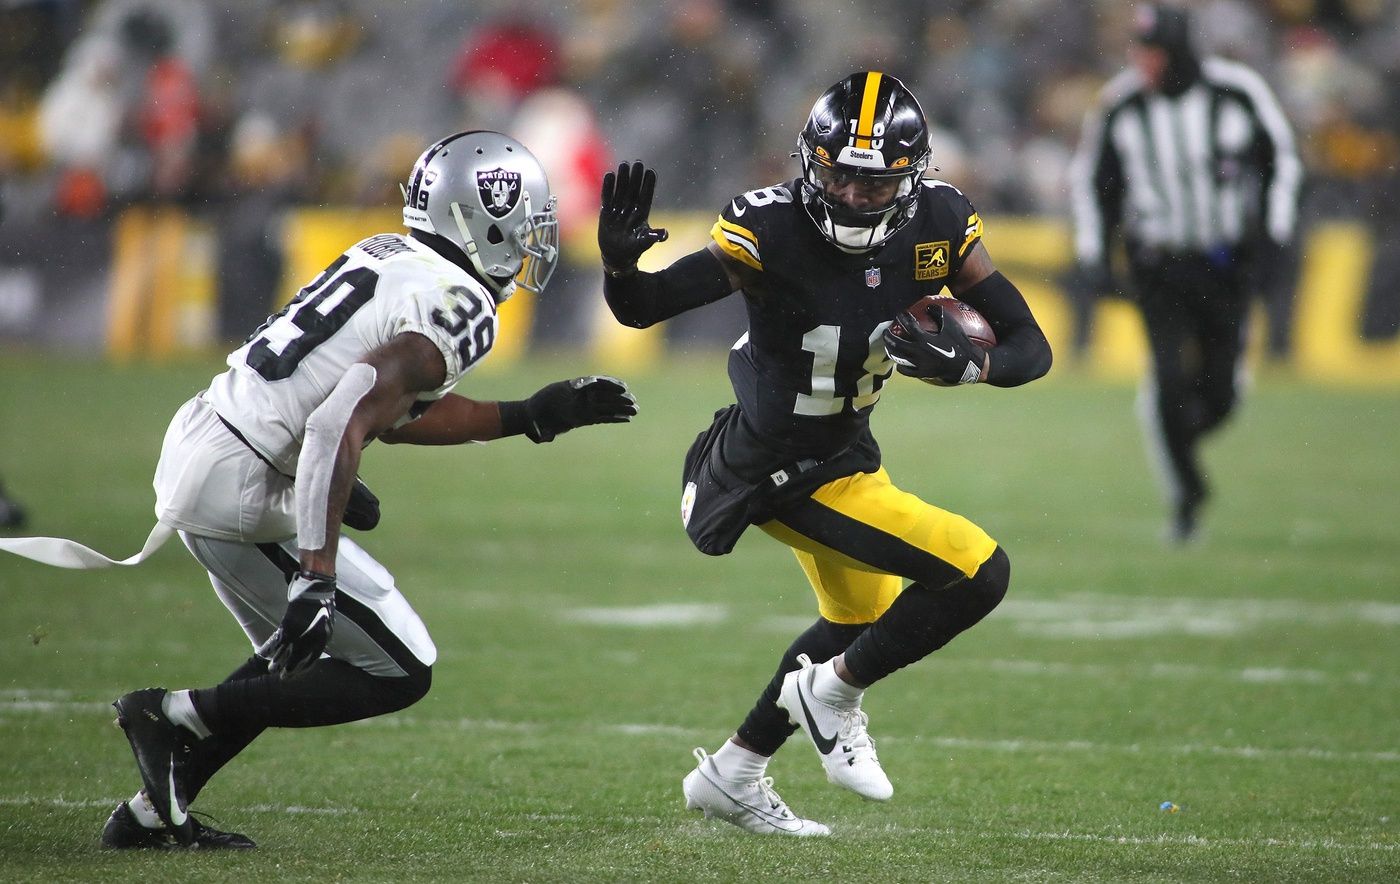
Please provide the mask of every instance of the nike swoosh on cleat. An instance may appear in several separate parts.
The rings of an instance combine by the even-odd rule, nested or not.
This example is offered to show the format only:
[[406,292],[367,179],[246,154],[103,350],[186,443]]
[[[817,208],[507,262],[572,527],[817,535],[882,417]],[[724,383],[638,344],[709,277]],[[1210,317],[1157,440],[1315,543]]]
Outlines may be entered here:
[[[800,820],[783,818],[760,806],[749,804],[732,795],[724,789],[722,784],[718,782],[706,772],[702,770],[701,775],[736,806],[745,809],[775,828],[786,831],[795,831],[802,825]],[[707,808],[706,813],[707,819],[711,814]]]
[[930,345],[934,351],[948,358],[954,358],[957,352],[951,348],[945,350],[942,348],[932,345]]
[[176,826],[183,826],[187,819],[187,814],[184,809],[180,807],[177,796],[173,770],[174,760],[173,755],[168,775],[171,823]]
[[836,737],[827,737],[821,733],[807,705],[800,685],[797,691],[801,707],[806,718],[809,733],[820,754],[825,755],[830,754],[837,742]]

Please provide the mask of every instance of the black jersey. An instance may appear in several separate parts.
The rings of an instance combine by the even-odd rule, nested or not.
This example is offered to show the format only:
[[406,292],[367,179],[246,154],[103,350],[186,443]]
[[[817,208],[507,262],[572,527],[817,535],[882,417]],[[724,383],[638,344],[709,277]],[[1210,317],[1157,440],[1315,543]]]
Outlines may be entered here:
[[822,237],[799,201],[799,179],[739,195],[725,207],[710,234],[726,255],[749,268],[743,290],[750,326],[731,351],[728,369],[740,408],[757,433],[798,456],[822,458],[849,446],[867,430],[869,417],[893,368],[881,338],[895,316],[924,295],[937,294],[958,271],[982,235],[983,225],[971,203],[958,189],[942,181],[924,180],[914,218],[878,250],[861,254],[844,253]]

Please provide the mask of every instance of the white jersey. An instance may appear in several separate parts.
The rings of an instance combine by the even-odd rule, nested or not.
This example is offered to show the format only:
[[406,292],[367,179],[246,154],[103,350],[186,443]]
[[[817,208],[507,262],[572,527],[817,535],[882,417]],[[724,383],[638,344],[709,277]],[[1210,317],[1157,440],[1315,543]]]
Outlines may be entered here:
[[417,332],[433,342],[445,358],[446,376],[440,388],[421,394],[407,421],[448,392],[490,349],[498,333],[495,302],[488,290],[462,269],[412,237],[382,233],[352,246],[226,359],[230,370],[214,378],[203,398],[261,454],[286,476],[295,475],[308,416],[324,401],[351,365],[403,332]]

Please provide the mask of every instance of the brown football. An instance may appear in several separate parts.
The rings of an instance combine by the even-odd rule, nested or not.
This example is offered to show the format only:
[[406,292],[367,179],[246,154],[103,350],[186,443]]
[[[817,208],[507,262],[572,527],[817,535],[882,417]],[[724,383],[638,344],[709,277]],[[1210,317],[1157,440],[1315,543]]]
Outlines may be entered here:
[[[972,342],[986,349],[996,346],[996,336],[986,319],[973,307],[955,298],[948,296],[925,296],[908,307],[924,330],[931,332],[939,331],[944,309],[953,318]],[[901,328],[897,320],[892,327],[896,334],[900,333]]]

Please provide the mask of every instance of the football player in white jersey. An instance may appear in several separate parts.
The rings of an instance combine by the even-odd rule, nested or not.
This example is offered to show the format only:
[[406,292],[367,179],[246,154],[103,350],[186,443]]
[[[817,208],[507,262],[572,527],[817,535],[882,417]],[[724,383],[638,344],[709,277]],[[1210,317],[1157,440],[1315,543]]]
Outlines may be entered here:
[[[521,402],[481,402],[447,392],[491,350],[497,331],[497,307],[517,288],[540,292],[559,257],[554,202],[542,166],[520,143],[500,133],[477,131],[455,134],[430,146],[416,162],[404,191],[407,234],[380,234],[353,245],[227,358],[228,369],[178,411],[167,432],[155,478],[159,524],[145,552],[173,529],[208,573],[216,593],[241,625],[256,652],[220,685],[192,690],[145,689],[126,694],[114,703],[140,769],[144,788],[118,806],[102,831],[102,843],[109,848],[180,846],[252,848],[247,836],[213,829],[191,818],[188,808],[208,779],[268,727],[310,727],[343,723],[400,710],[426,695],[437,651],[425,627],[383,566],[340,531],[340,524],[372,528],[379,504],[355,478],[363,447],[369,443],[455,444],[523,434],[539,444],[578,426],[629,421],[636,402],[617,379],[595,376],[552,383]],[[48,556],[51,563],[80,567],[110,561],[67,540],[27,539],[38,546],[68,544],[73,557]]]

